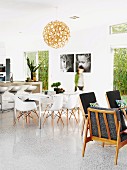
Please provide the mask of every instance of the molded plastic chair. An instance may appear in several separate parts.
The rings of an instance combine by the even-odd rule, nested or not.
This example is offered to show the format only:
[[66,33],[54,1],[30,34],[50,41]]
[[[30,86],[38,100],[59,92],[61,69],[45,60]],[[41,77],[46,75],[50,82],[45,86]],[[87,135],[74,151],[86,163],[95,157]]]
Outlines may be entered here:
[[87,118],[88,114],[87,108],[90,107],[90,103],[94,103],[97,102],[95,95],[95,93],[94,92],[90,92],[88,93],[83,93],[79,95],[80,97],[80,107],[82,108],[80,108],[82,112],[83,119],[82,124],[82,128],[81,135],[83,135],[84,126],[86,118]]
[[69,112],[70,114],[69,121],[72,115],[73,116],[74,116],[75,119],[78,124],[78,121],[75,114],[76,112],[77,103],[79,98],[79,94],[74,94],[76,93],[69,95],[67,102],[63,105],[63,110],[66,110],[67,118],[67,125],[68,123],[68,116]]
[[[27,102],[23,101],[16,96],[14,96],[15,105],[14,105],[15,119],[16,117],[16,111],[20,111],[19,115],[17,117],[18,121],[22,116],[24,120],[25,118],[27,123],[27,119],[28,117],[33,118],[32,113],[33,111],[35,113],[38,118],[39,118],[39,117],[36,111],[37,110],[37,106],[36,106],[35,102]],[[13,122],[16,123],[16,122],[17,121]]]
[[[121,120],[120,114],[119,110],[115,109],[96,108],[88,108],[88,115],[85,126],[86,126],[84,136],[84,142],[82,150],[82,154],[83,158],[84,156],[86,145],[89,141],[93,141],[93,140],[101,142],[105,142],[107,143],[116,145],[115,164],[116,166],[117,162],[119,149],[123,147],[123,146],[127,144],[127,128],[126,126],[126,130],[122,131]],[[88,128],[89,130],[90,133],[88,133]],[[110,154],[109,155],[110,157]]]
[[[64,123],[61,117],[61,113],[63,105],[63,95],[55,95],[51,97],[53,97],[53,104],[49,107],[46,109],[46,114],[44,115],[46,115],[44,119],[43,124],[44,126],[44,122],[45,123],[47,118],[51,116],[52,118],[52,125],[54,125],[54,121],[53,121],[56,116],[60,118],[58,120],[60,119],[64,126]],[[58,123],[58,121],[56,122]]]

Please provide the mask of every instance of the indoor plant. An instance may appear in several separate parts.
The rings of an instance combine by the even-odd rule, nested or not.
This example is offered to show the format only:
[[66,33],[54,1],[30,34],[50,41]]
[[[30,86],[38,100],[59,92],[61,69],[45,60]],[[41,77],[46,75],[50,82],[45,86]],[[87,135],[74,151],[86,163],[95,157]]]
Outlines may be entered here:
[[50,86],[53,87],[54,87],[54,91],[56,91],[56,94],[60,93],[64,93],[62,92],[66,91],[62,88],[57,88],[62,84],[59,82],[55,82],[57,83],[54,83]]
[[27,64],[30,70],[31,74],[31,80],[35,79],[33,80],[36,81],[36,71],[41,65],[41,63],[37,65],[39,66],[34,65],[34,61],[32,60],[31,62],[30,60],[27,56]]

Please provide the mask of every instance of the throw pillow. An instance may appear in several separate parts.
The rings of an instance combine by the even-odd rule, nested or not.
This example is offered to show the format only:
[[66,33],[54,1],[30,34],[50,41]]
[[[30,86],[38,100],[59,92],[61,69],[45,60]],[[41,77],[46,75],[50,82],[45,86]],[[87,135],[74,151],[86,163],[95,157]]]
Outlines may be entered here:
[[118,106],[119,107],[123,107],[127,106],[126,102],[123,100],[116,100],[116,102]]
[[98,107],[100,105],[96,102],[88,104],[91,106],[89,107]]

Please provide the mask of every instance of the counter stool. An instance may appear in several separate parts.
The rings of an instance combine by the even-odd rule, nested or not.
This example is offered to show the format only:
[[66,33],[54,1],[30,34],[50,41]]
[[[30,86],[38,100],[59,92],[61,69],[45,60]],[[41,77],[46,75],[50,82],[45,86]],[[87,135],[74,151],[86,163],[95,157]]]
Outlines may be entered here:
[[2,97],[4,93],[8,90],[8,87],[4,87],[0,86],[0,95],[1,101],[0,102],[1,106],[1,110],[0,111],[4,112],[2,111],[4,111],[2,105]]
[[[14,95],[21,89],[21,86],[11,86],[13,87],[9,90],[7,91],[13,94]],[[14,103],[14,96],[12,98],[13,101],[9,101],[9,103]],[[14,109],[13,107],[12,109]]]
[[36,89],[37,87],[38,86],[33,86],[32,85],[28,86],[28,87],[25,91],[24,89],[25,92],[32,93],[32,91]]
[[21,86],[14,86],[8,91],[11,93],[15,95],[21,88]]

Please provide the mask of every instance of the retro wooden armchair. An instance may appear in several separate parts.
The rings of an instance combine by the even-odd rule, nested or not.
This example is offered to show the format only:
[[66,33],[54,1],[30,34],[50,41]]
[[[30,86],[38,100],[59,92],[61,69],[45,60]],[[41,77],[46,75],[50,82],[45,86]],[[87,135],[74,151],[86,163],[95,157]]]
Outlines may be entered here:
[[[89,141],[97,141],[110,144],[114,144],[116,145],[115,164],[116,165],[117,165],[118,153],[120,148],[127,144],[127,132],[126,130],[122,131],[121,124],[121,119],[119,110],[114,109],[96,108],[90,108],[89,106],[88,111],[88,116],[85,125],[86,126],[85,131],[84,138],[84,142],[82,150],[82,154],[83,158],[84,156],[86,145]],[[88,130],[90,131],[89,136],[88,135]]]

